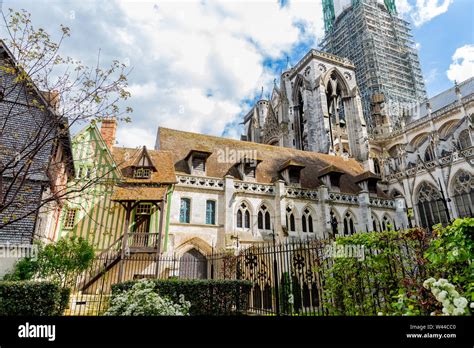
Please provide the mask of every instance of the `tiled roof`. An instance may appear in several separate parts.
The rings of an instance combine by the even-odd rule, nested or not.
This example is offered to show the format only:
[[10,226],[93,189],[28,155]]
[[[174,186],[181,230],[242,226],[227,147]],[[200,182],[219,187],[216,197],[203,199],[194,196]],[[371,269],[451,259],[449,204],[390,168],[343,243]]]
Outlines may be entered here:
[[287,162],[294,163],[305,166],[301,171],[301,187],[306,188],[316,188],[322,184],[318,178],[319,171],[331,165],[345,173],[341,178],[341,192],[356,193],[361,190],[353,178],[365,171],[362,165],[354,159],[345,159],[341,157],[313,152],[302,151],[294,149],[261,144],[181,131],[159,127],[159,145],[161,150],[171,151],[177,172],[188,173],[188,168],[184,159],[190,150],[198,146],[212,149],[212,153],[206,161],[207,176],[220,178],[233,173],[232,169],[238,160],[233,157],[235,161],[229,161],[232,157],[227,155],[241,151],[240,155],[249,155],[250,151],[256,151],[255,156],[264,160],[257,166],[256,182],[261,183],[271,183],[281,178],[278,170]]
[[117,201],[161,201],[164,197],[167,191],[167,187],[154,187],[138,186],[134,185],[136,186],[116,187],[115,188],[112,196],[112,200]]
[[381,179],[382,178],[378,175],[369,171],[367,171],[359,175],[354,178],[356,183],[358,183],[365,180],[373,180],[380,181]]
[[166,151],[150,150],[146,149],[151,160],[157,171],[152,171],[150,178],[146,179],[137,179],[133,178],[133,171],[132,167],[136,161],[142,154],[143,148],[138,149],[134,148],[112,147],[112,153],[114,160],[122,174],[126,183],[139,183],[148,184],[152,183],[169,184],[175,183],[176,179],[173,162],[173,157],[171,152]]

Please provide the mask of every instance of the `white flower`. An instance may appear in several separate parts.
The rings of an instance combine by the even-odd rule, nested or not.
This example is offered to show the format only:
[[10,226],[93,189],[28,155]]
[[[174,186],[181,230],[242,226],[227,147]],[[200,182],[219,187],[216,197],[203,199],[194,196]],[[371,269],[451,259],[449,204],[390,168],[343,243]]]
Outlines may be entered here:
[[449,283],[448,282],[446,279],[440,278],[438,281],[440,285],[444,285]]
[[430,313],[430,316],[436,316],[436,311],[435,313],[434,311]]
[[383,316],[383,313],[382,312],[378,312],[377,315],[379,316]]
[[432,277],[424,281],[423,286],[424,287],[427,289],[430,289],[432,285],[436,280]]
[[454,315],[463,315],[464,313],[464,309],[459,308],[455,308],[452,313]]
[[458,298],[460,297],[459,293],[455,290],[453,290],[449,292],[449,295],[454,298]]
[[445,285],[444,288],[449,292],[454,290],[455,288],[453,284],[449,283]]
[[432,285],[432,286],[437,288],[438,287],[442,284],[439,283],[439,281],[435,281]]
[[440,292],[436,298],[437,298],[437,300],[441,302],[445,300],[448,294],[447,292],[443,290],[443,291]]
[[450,314],[447,307],[443,307],[442,311],[445,315],[449,315]]
[[447,299],[443,301],[439,301],[442,302],[443,306],[446,307],[450,306],[451,304],[450,300]]
[[442,291],[437,288],[433,288],[432,291],[432,292],[435,297]]
[[462,297],[460,297],[453,300],[454,305],[459,308],[464,310],[464,309],[467,305],[468,302],[466,298]]
[[470,308],[473,309],[474,309],[474,302],[471,302],[470,304]]

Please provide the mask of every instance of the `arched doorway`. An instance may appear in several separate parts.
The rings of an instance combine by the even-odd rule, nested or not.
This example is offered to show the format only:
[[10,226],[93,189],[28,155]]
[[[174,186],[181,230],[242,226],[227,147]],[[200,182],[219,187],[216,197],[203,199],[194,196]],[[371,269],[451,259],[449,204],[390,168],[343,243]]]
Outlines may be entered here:
[[184,279],[207,279],[207,260],[205,256],[197,250],[193,248],[185,253],[183,255],[180,259],[179,278]]

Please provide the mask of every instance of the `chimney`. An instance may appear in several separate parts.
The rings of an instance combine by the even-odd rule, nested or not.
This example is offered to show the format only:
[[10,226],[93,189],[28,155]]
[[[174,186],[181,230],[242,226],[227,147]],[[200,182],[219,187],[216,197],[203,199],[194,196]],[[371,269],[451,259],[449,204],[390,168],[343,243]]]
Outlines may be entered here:
[[101,130],[101,134],[105,142],[110,150],[112,150],[112,147],[115,145],[117,122],[115,117],[106,117],[102,119]]

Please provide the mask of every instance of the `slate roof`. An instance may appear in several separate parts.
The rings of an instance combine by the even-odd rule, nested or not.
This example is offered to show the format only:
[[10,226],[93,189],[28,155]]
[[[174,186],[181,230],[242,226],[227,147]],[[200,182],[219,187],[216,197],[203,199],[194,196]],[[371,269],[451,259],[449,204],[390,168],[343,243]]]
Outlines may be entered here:
[[[457,96],[455,91],[455,87],[453,86],[428,100],[431,106],[432,114],[439,110],[457,101]],[[462,96],[465,97],[474,93],[474,77],[472,77],[458,84],[459,89]],[[419,116],[414,120],[424,117],[428,115],[426,103],[420,103],[420,110]]]

